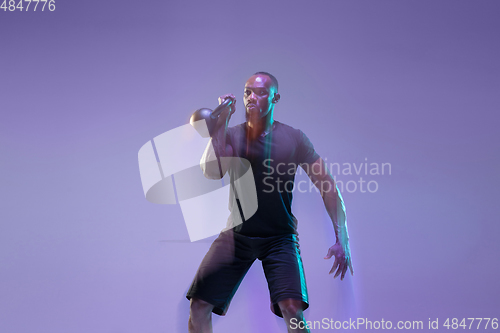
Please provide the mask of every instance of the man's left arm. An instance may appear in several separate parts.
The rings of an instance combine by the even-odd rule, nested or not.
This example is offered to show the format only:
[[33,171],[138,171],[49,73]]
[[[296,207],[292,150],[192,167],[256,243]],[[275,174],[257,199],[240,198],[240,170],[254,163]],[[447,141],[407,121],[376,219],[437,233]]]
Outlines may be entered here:
[[325,163],[320,156],[314,163],[304,163],[302,166],[315,186],[319,189],[327,211],[332,221],[336,237],[336,243],[329,249],[325,259],[329,259],[335,255],[335,260],[332,268],[329,273],[335,272],[335,278],[341,274],[342,281],[348,268],[353,275],[353,273],[346,219],[345,206],[341,195],[337,188],[334,180],[327,168]]

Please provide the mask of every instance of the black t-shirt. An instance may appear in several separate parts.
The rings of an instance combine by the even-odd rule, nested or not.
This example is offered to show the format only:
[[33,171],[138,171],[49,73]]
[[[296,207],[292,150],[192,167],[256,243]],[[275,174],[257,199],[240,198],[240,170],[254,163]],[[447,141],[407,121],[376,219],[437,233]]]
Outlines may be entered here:
[[[297,169],[302,163],[314,163],[319,157],[310,141],[302,131],[276,121],[274,121],[273,129],[265,136],[261,136],[254,140],[247,139],[247,127],[244,123],[228,129],[228,143],[233,147],[233,156],[243,158],[249,161],[253,172],[257,194],[258,207],[256,213],[246,221],[234,228],[235,232],[252,237],[267,237],[276,235],[296,233],[297,225],[297,220],[291,212],[292,200],[292,191],[294,184],[294,180]],[[230,205],[231,215],[237,214],[241,216],[235,201],[230,199]]]

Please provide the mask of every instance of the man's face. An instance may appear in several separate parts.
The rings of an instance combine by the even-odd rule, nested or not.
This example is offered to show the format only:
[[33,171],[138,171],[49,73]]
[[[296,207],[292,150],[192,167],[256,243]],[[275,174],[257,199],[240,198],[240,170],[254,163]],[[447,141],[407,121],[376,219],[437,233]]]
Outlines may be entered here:
[[259,75],[261,74],[253,76],[246,82],[244,90],[244,103],[246,110],[246,116],[256,120],[266,116],[274,105],[272,101],[276,91],[271,79],[266,75]]

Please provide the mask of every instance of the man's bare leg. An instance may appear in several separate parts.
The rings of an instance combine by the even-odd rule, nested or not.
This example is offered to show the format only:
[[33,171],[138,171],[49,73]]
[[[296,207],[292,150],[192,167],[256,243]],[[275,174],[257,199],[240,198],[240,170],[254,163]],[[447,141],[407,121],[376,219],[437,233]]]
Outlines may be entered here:
[[192,298],[190,301],[190,315],[188,323],[188,327],[189,333],[212,333],[212,316],[211,314],[214,306],[200,299]]
[[[305,327],[305,322],[303,316],[302,301],[294,299],[288,299],[278,302],[278,303],[284,319],[287,325],[288,331],[290,333],[307,333],[311,332]],[[299,325],[302,321],[302,323],[299,327]]]

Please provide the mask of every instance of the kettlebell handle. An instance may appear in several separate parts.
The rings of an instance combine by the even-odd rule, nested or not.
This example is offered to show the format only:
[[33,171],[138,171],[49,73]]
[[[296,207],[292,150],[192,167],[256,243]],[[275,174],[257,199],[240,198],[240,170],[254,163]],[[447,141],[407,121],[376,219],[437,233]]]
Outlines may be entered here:
[[[195,128],[202,137],[208,137],[212,135],[216,125],[218,118],[224,109],[228,107],[235,102],[233,99],[228,98],[222,103],[213,110],[206,108],[202,108],[195,111],[191,117],[190,120],[191,125]],[[204,119],[206,123],[206,127],[202,126],[196,126],[196,122],[203,119]]]
[[215,108],[213,112],[211,113],[210,118],[215,119],[217,119],[225,108],[229,106],[234,103],[233,99],[229,98],[228,97],[225,101]]

